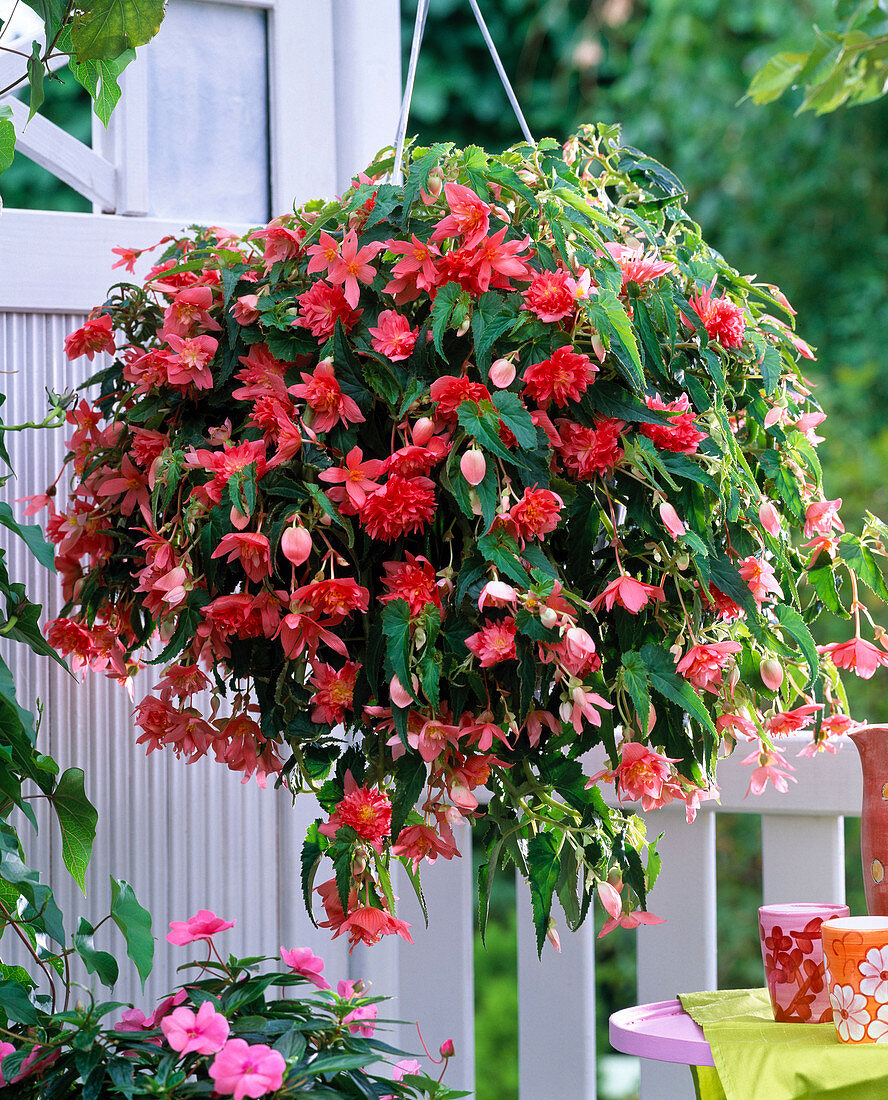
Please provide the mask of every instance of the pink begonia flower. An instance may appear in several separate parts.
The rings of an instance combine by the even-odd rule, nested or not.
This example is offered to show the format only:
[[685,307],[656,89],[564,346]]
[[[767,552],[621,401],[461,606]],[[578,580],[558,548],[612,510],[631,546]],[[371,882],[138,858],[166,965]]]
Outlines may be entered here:
[[516,655],[515,635],[517,627],[515,619],[510,618],[500,621],[485,620],[481,630],[465,639],[465,646],[478,658],[481,668],[490,667],[501,661],[515,659]]
[[247,577],[258,583],[271,575],[270,546],[267,537],[259,533],[238,532],[224,535],[216,549],[210,557],[214,559],[228,555],[227,560],[231,563],[238,559]]
[[659,514],[664,525],[672,537],[676,539],[686,533],[686,527],[679,517],[674,507],[668,501],[663,501],[659,506]]
[[[0,1043],[0,1066],[4,1058],[13,1053],[15,1053],[16,1049],[14,1045],[5,1041]],[[0,1087],[4,1087],[7,1083],[4,1077],[1,1068],[0,1070]],[[396,1077],[395,1080],[400,1080],[400,1077]]]
[[571,723],[578,735],[583,733],[583,719],[595,727],[599,727],[601,723],[601,716],[598,707],[608,710],[614,709],[612,705],[596,693],[587,690],[579,685],[572,690],[570,699],[562,703],[559,712],[563,721]]
[[392,853],[399,858],[412,860],[415,873],[423,860],[433,865],[439,855],[448,861],[460,854],[454,843],[441,837],[431,825],[416,824],[402,828],[392,848]]
[[621,762],[613,772],[606,770],[599,772],[586,783],[587,789],[595,784],[599,779],[606,777],[615,781],[618,799],[622,804],[623,798],[633,801],[641,799],[658,800],[662,797],[664,786],[672,774],[671,764],[677,762],[675,758],[668,758],[638,742],[626,742],[620,748]]
[[602,904],[610,918],[599,933],[597,938],[602,938],[618,927],[632,929],[642,925],[647,925],[663,923],[665,919],[641,910],[637,910],[630,913],[623,913],[621,894],[612,884],[606,881],[597,883],[597,891]]
[[307,267],[307,274],[315,274],[319,272],[326,273],[329,269],[339,258],[339,242],[325,231],[321,231],[319,238],[319,243],[309,247],[306,251],[311,258]]
[[479,244],[486,235],[489,227],[490,206],[483,201],[472,189],[467,186],[452,182],[444,184],[445,195],[451,213],[437,223],[435,230],[430,240],[433,242],[463,235],[465,247],[471,248]]
[[786,712],[778,712],[767,719],[765,726],[771,738],[788,736],[802,730],[810,723],[818,711],[823,709],[824,704],[807,704]]
[[345,235],[337,257],[331,262],[327,279],[333,285],[342,284],[344,297],[349,306],[353,309],[357,306],[360,294],[360,283],[368,284],[372,282],[376,274],[376,269],[370,263],[384,247],[383,242],[374,242],[359,248],[355,231],[350,229]]
[[834,530],[844,532],[844,526],[837,512],[842,504],[842,497],[831,501],[825,500],[812,502],[806,507],[804,527],[803,531],[804,537],[810,539],[817,535],[830,536]]
[[723,642],[702,644],[691,646],[686,655],[677,662],[676,671],[687,679],[697,688],[717,693],[721,681],[724,667],[731,655],[742,650],[742,646],[739,642],[727,641]]
[[215,934],[231,928],[235,925],[236,921],[227,921],[217,916],[211,911],[202,909],[185,921],[170,921],[170,932],[165,936],[168,942],[175,945],[183,945],[200,940],[210,941]]
[[377,1005],[369,1005],[356,1008],[343,1018],[342,1023],[349,1026],[349,1031],[355,1035],[359,1034],[365,1038],[371,1038],[375,1030],[375,1023],[378,1013]]
[[387,310],[380,313],[376,327],[368,329],[373,349],[394,362],[408,359],[413,352],[418,335],[418,328],[411,328],[409,321],[406,317],[393,310]]
[[135,263],[141,255],[144,250],[122,247],[111,249],[112,253],[121,257],[117,262],[112,265],[112,270],[122,266],[130,273],[134,272]]
[[185,1007],[176,1008],[170,1015],[161,1020],[161,1028],[169,1046],[183,1056],[190,1053],[206,1055],[216,1053],[222,1049],[230,1031],[229,1022],[223,1014],[218,1012],[210,1001],[204,1001],[196,1013]]
[[607,611],[612,610],[615,603],[622,607],[632,614],[636,614],[650,601],[662,600],[666,596],[661,587],[644,583],[625,575],[621,575],[611,582],[606,587],[589,605],[594,612],[603,602]]
[[316,432],[327,432],[339,422],[363,423],[365,419],[358,406],[352,398],[343,393],[330,360],[323,360],[317,365],[312,373],[300,372],[303,382],[289,387],[289,393],[295,397],[304,399],[313,415],[310,427]]
[[319,474],[319,480],[332,484],[334,488],[327,490],[328,497],[339,505],[344,514],[353,514],[364,505],[368,494],[374,492],[379,487],[375,479],[382,473],[383,461],[375,459],[364,460],[361,448],[354,445],[345,457],[344,465],[330,467]]
[[183,339],[171,331],[165,335],[167,342],[175,354],[167,358],[167,377],[170,385],[185,386],[192,384],[198,389],[213,389],[213,377],[209,364],[218,349],[218,341],[212,337],[203,335]]
[[506,389],[511,385],[515,378],[517,373],[515,364],[509,360],[502,358],[494,361],[488,371],[488,375],[492,384],[499,389]]
[[497,607],[501,607],[516,603],[518,596],[518,591],[506,582],[495,580],[486,583],[479,594],[478,605],[480,612],[487,604]]
[[869,680],[880,666],[888,665],[888,653],[878,648],[874,644],[859,637],[855,637],[843,643],[832,643],[817,647],[819,653],[829,655],[836,667],[854,671],[861,678]]
[[216,1056],[209,1069],[209,1074],[214,1083],[216,1092],[223,1095],[233,1095],[235,1100],[260,1097],[281,1088],[286,1067],[286,1063],[281,1053],[264,1044],[249,1045],[244,1039],[230,1039]]
[[303,977],[320,989],[330,989],[329,983],[321,976],[321,972],[324,968],[324,960],[314,955],[310,947],[288,949],[280,948],[281,957],[285,965],[295,973]]
[[754,557],[748,557],[738,564],[738,571],[746,583],[759,606],[767,599],[783,599],[783,593],[777,581],[773,567],[765,560],[760,561]]
[[746,794],[761,795],[769,781],[779,793],[785,793],[788,789],[788,782],[796,782],[796,778],[788,773],[795,770],[782,756],[778,749],[768,749],[762,742],[760,748],[741,761],[742,765],[757,762],[757,766],[753,771]]

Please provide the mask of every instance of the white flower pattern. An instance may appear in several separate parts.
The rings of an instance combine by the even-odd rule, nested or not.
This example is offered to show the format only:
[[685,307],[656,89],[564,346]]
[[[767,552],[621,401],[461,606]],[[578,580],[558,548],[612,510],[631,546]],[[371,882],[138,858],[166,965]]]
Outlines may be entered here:
[[877,1043],[888,1043],[888,1005],[881,1005],[878,1010],[876,1018],[871,1021],[867,1029],[867,1034],[870,1039]]
[[866,958],[857,965],[862,977],[860,987],[861,993],[867,996],[872,996],[881,1005],[888,1003],[888,946],[880,948],[874,947],[867,951]]
[[867,1010],[867,1000],[865,996],[855,993],[851,985],[843,986],[837,984],[831,989],[830,998],[835,1023],[841,1042],[860,1042],[871,1019]]

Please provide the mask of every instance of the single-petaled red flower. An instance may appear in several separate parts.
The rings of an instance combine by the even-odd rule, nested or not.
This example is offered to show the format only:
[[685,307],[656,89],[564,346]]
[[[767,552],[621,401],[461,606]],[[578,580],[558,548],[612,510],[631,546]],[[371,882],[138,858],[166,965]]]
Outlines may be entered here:
[[393,295],[397,304],[402,304],[415,300],[422,291],[430,291],[440,283],[440,276],[435,263],[441,252],[435,245],[421,240],[414,234],[410,241],[389,240],[385,242],[386,249],[391,253],[402,256],[392,269],[392,280],[383,288],[383,293]]
[[594,428],[589,428],[566,419],[556,421],[560,440],[557,451],[566,469],[579,479],[588,480],[613,468],[622,460],[624,453],[620,443],[622,433],[626,426],[623,421],[610,418],[597,420]]
[[470,187],[453,182],[449,182],[444,185],[445,196],[451,213],[436,224],[431,242],[462,236],[464,246],[472,248],[486,235],[489,226],[490,208]]
[[360,284],[370,284],[375,276],[376,270],[370,262],[384,246],[381,242],[373,242],[359,248],[355,231],[351,228],[344,236],[342,243],[337,254],[330,263],[327,278],[331,284],[343,284],[343,294],[349,306],[353,309],[357,306],[360,294]]
[[299,307],[299,319],[297,323],[309,329],[321,344],[333,334],[337,321],[341,321],[345,330],[349,331],[358,321],[363,311],[354,309],[349,303],[341,289],[320,280],[307,291],[298,297]]
[[564,407],[569,400],[578,401],[589,385],[598,369],[586,355],[574,351],[569,345],[557,348],[550,358],[525,368],[524,375],[525,390],[543,409],[553,401],[558,407]]
[[557,322],[572,314],[576,306],[577,292],[576,282],[567,271],[560,269],[556,271],[545,271],[534,276],[528,289],[523,292],[524,307],[543,321],[549,323]]
[[352,398],[343,393],[330,361],[324,360],[318,364],[313,373],[300,372],[304,383],[290,386],[289,391],[294,397],[303,398],[312,412],[311,426],[315,432],[327,432],[339,422],[363,423],[365,419],[358,406]]
[[393,474],[382,487],[368,497],[359,512],[360,522],[371,538],[392,541],[409,533],[417,533],[423,530],[433,517],[436,507],[433,482],[425,477],[404,478]]
[[332,466],[318,474],[320,480],[333,485],[327,492],[328,497],[339,505],[344,514],[355,514],[363,506],[368,494],[374,492],[378,487],[375,479],[383,472],[383,461],[375,459],[364,460],[361,448],[355,445],[347,454],[344,465],[339,467]]
[[689,399],[686,394],[682,394],[676,401],[665,403],[658,395],[647,398],[646,402],[649,409],[660,412],[671,413],[668,426],[645,423],[639,424],[639,431],[648,438],[660,449],[677,453],[694,454],[705,435],[694,427],[695,415],[689,411],[690,407]]

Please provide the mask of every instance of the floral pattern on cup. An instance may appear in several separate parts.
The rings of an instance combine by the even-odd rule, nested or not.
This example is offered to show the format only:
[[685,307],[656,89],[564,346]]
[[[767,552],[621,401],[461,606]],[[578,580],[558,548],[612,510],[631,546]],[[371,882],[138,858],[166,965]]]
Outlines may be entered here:
[[884,918],[845,918],[824,922],[822,930],[826,980],[834,1022],[839,1040],[844,1043],[888,1043],[888,921]]
[[824,978],[821,927],[823,920],[833,916],[848,915],[848,907],[822,904],[788,904],[779,906],[766,906],[759,909],[760,922],[759,926],[766,979],[775,1020],[779,1022],[801,1022],[820,1023],[832,1021],[833,1013]]

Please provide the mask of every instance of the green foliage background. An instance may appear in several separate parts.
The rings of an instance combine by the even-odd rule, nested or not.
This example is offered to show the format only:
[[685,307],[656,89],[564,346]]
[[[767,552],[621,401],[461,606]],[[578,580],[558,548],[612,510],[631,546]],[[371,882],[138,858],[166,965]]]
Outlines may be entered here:
[[[806,49],[814,21],[828,30],[836,25],[831,0],[517,0],[484,0],[483,9],[535,136],[564,137],[577,123],[594,120],[621,121],[627,139],[672,168],[688,187],[690,211],[703,227],[705,237],[742,271],[759,274],[780,285],[798,311],[798,330],[819,352],[809,374],[829,415],[821,449],[829,495],[844,497],[843,518],[854,528],[864,507],[888,515],[888,420],[883,413],[888,397],[888,292],[885,276],[888,266],[888,99],[826,116],[792,115],[800,99],[791,95],[763,108],[740,102],[753,73],[778,49]],[[466,0],[432,0],[409,126],[424,145],[439,139],[500,150],[521,137]],[[729,871],[720,882],[720,912],[731,916],[720,931],[720,982],[737,986],[759,980],[753,917],[760,898],[756,821],[740,816],[719,828],[719,867]],[[480,956],[478,1054],[484,1083],[478,1097],[517,1097],[515,1062],[506,1054],[515,1027],[514,927],[504,898],[501,921],[488,932],[488,954]],[[629,933],[618,933],[604,941],[598,963],[603,1023],[608,1009],[631,998],[635,950]],[[22,157],[1,181],[7,205],[84,209],[66,189],[48,190],[44,176]],[[88,103],[69,79],[65,90],[54,89],[52,111],[75,133],[88,128]],[[848,677],[854,716],[888,720],[880,678],[864,683]],[[417,0],[403,0],[405,62]],[[821,638],[845,639],[848,628],[842,624],[821,624]],[[856,841],[849,835],[849,879],[856,882]],[[606,1032],[600,1031],[599,1050],[607,1051]],[[855,888],[851,906],[862,912]]]

